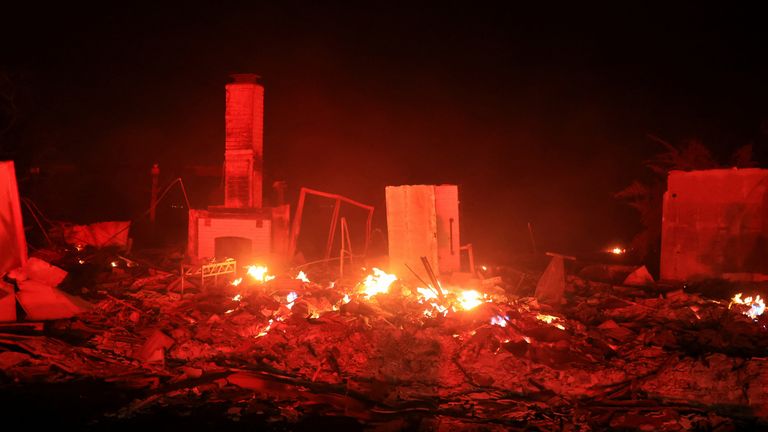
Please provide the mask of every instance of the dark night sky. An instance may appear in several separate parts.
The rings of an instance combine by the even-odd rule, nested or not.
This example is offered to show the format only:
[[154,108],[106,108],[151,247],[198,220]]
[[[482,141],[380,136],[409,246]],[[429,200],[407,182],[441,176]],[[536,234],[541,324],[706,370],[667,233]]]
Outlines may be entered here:
[[[768,130],[766,32],[757,11],[742,10],[594,9],[549,7],[525,11],[512,2],[504,8],[476,2],[405,3],[374,2],[355,8],[292,2],[253,2],[248,8],[171,7],[59,10],[40,7],[6,13],[0,48],[0,72],[9,78],[19,111],[14,127],[1,138],[3,158],[15,158],[22,167],[56,159],[75,163],[82,171],[57,178],[58,199],[81,204],[72,210],[48,207],[47,212],[83,219],[134,215],[148,203],[148,168],[158,160],[168,181],[191,164],[220,164],[223,158],[224,85],[230,72],[258,72],[266,88],[265,149],[267,179],[287,179],[293,194],[302,185],[344,194],[383,209],[383,186],[392,184],[452,182],[461,185],[464,241],[475,242],[479,253],[528,251],[526,221],[534,223],[542,248],[574,253],[602,247],[613,241],[629,238],[638,225],[636,215],[611,196],[643,172],[642,161],[663,149],[646,137],[649,132],[675,143],[698,137],[723,160],[737,147],[751,142],[762,165],[765,161]],[[193,200],[204,206],[207,197],[192,190]]]

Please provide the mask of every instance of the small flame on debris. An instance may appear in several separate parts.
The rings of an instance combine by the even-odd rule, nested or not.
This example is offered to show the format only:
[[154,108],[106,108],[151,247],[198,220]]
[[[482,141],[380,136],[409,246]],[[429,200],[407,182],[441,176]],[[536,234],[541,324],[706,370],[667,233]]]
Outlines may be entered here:
[[417,287],[416,289],[419,294],[425,299],[423,300],[428,300],[437,299],[437,294],[433,289],[427,288]]
[[372,270],[373,274],[369,274],[363,282],[362,281],[363,289],[362,294],[366,297],[370,297],[379,294],[388,292],[390,285],[397,280],[397,276],[393,274],[389,274],[375,267]]
[[522,336],[522,337],[525,341],[526,343],[530,344],[530,342],[531,342],[529,337],[525,336]]
[[537,314],[536,319],[552,325],[557,328],[561,330],[565,330],[565,327],[557,322],[561,319],[559,317],[550,315],[541,314]]
[[426,309],[423,313],[425,317],[431,318],[435,316],[437,316],[436,315],[435,311],[440,314],[444,316],[446,316],[448,312],[448,308],[445,307],[437,303],[432,302],[430,304],[432,308],[430,309]]
[[260,266],[252,265],[247,267],[247,274],[251,277],[257,282],[264,283],[270,281],[276,277],[268,274],[268,268],[265,266]]
[[487,266],[483,265],[481,267],[482,271],[485,271],[483,272],[487,271]]
[[79,251],[83,251],[85,248],[86,247],[82,244],[76,244],[75,247],[76,250]]
[[232,299],[233,301],[238,302],[242,299],[242,297],[240,293],[237,293]]
[[295,279],[300,280],[305,283],[310,283],[310,281],[307,276],[303,271],[300,271],[296,277],[295,278]]
[[236,310],[234,309],[230,309],[226,311],[225,310],[225,314],[230,314],[234,312]]
[[268,322],[268,324],[259,334],[254,337],[256,338],[263,337],[263,336],[267,335],[274,321],[271,318]]
[[550,324],[554,321],[558,320],[558,317],[554,316],[541,314],[537,314],[536,319],[537,319],[544,322],[548,324]]
[[241,284],[243,280],[243,278],[241,277],[239,278],[237,278],[231,282],[232,287],[233,286],[237,286]]
[[[438,295],[435,289],[429,288],[417,287],[416,289],[420,296],[419,302],[423,303],[427,302],[440,313],[446,316],[449,310],[456,312],[458,307],[462,310],[470,310],[485,302],[489,302],[485,295],[475,290],[465,290],[454,288],[441,288],[450,303],[443,305],[438,302]],[[423,314],[428,317],[434,317],[433,309],[427,309]]]
[[483,303],[482,294],[475,290],[463,290],[457,297],[458,302],[461,307],[465,310],[470,310],[474,308]]
[[118,266],[118,262],[117,261],[113,261],[110,263],[111,267],[116,268]]
[[745,305],[750,307],[750,309],[742,313],[748,316],[753,319],[755,319],[759,316],[762,315],[766,307],[764,302],[760,295],[758,295],[755,297],[750,296],[742,299],[742,293],[737,293],[731,300],[728,307],[730,309],[733,304]]
[[82,265],[83,264],[85,263],[85,260],[81,259],[80,260],[79,258],[78,263]]
[[286,307],[287,306],[291,310],[293,306],[295,301],[298,297],[298,294],[295,292],[290,292],[286,297],[287,303]]
[[627,249],[616,246],[618,247],[613,247],[609,252],[616,255],[621,255],[626,253],[626,250]]
[[491,325],[496,325],[501,327],[505,327],[507,326],[507,322],[505,318],[502,316],[498,315],[493,317],[492,317],[490,321]]
[[349,303],[351,300],[350,296],[347,294],[345,294],[342,300],[342,303],[345,304]]

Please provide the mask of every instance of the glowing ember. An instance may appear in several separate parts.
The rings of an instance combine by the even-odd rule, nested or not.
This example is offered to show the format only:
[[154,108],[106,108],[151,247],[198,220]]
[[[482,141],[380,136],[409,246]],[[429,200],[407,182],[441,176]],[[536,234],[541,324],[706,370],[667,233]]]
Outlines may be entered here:
[[81,259],[79,259],[78,262],[80,264],[84,264],[85,262],[85,260]]
[[482,265],[481,268],[483,272],[484,270],[484,272],[488,270],[487,267],[488,266]]
[[498,315],[493,317],[492,316],[491,321],[490,320],[491,325],[496,325],[501,327],[505,327],[507,326],[507,322],[505,318],[502,316]]
[[466,310],[470,310],[474,308],[483,303],[482,295],[480,292],[473,290],[465,290],[457,295],[457,300],[462,309]]
[[226,311],[225,310],[225,314],[230,314],[234,312],[236,310],[234,309],[230,309]]
[[363,287],[362,294],[367,297],[369,297],[383,293],[387,293],[389,288],[393,282],[397,280],[397,277],[393,274],[389,274],[377,268],[372,269],[373,274],[367,276],[365,280],[362,283]]
[[346,304],[350,302],[351,300],[350,296],[347,294],[345,294],[342,300],[343,304]]
[[699,307],[694,305],[695,306],[689,306],[690,310],[693,312],[697,319],[701,320],[701,316],[697,313],[700,309]]
[[241,278],[234,279],[230,284],[233,286],[237,286],[241,284],[243,280],[242,276]]
[[748,316],[753,319],[755,319],[759,316],[762,315],[766,307],[762,298],[758,295],[754,298],[751,296],[742,299],[742,293],[737,293],[731,300],[729,306],[729,310],[733,304],[745,305],[750,307],[750,309],[742,313]]
[[561,319],[560,318],[555,316],[542,314],[537,314],[536,319],[552,325],[557,328],[561,330],[565,330],[565,327],[557,322]]
[[116,268],[118,266],[118,262],[117,261],[113,261],[110,263],[111,267]]
[[247,274],[257,282],[264,283],[270,281],[276,277],[268,274],[268,268],[265,266],[257,266],[253,265],[247,267]]
[[235,295],[232,299],[233,301],[238,302],[242,299],[241,293],[240,295],[239,293]]
[[622,254],[626,253],[626,249],[619,247],[613,247],[615,248],[610,249],[610,253],[617,255],[622,255]]
[[300,280],[305,283],[310,283],[310,281],[307,276],[303,271],[300,271],[296,277],[295,278],[295,279]]

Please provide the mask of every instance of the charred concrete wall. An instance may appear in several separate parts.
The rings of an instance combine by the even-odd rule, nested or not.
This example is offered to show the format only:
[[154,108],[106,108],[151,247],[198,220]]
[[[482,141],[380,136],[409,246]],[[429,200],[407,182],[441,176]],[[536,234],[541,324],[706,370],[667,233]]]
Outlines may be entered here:
[[720,278],[740,280],[758,280],[768,275],[768,169],[716,169],[689,172],[671,171],[663,201],[661,262],[661,279],[685,281],[709,278]]

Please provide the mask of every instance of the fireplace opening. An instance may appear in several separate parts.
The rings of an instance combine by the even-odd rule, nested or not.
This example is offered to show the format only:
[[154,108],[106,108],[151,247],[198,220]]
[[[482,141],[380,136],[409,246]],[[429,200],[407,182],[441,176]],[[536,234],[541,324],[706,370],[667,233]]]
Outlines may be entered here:
[[223,258],[232,258],[239,262],[244,262],[249,258],[252,253],[252,240],[247,238],[232,236],[225,236],[215,238],[215,256],[220,259]]

